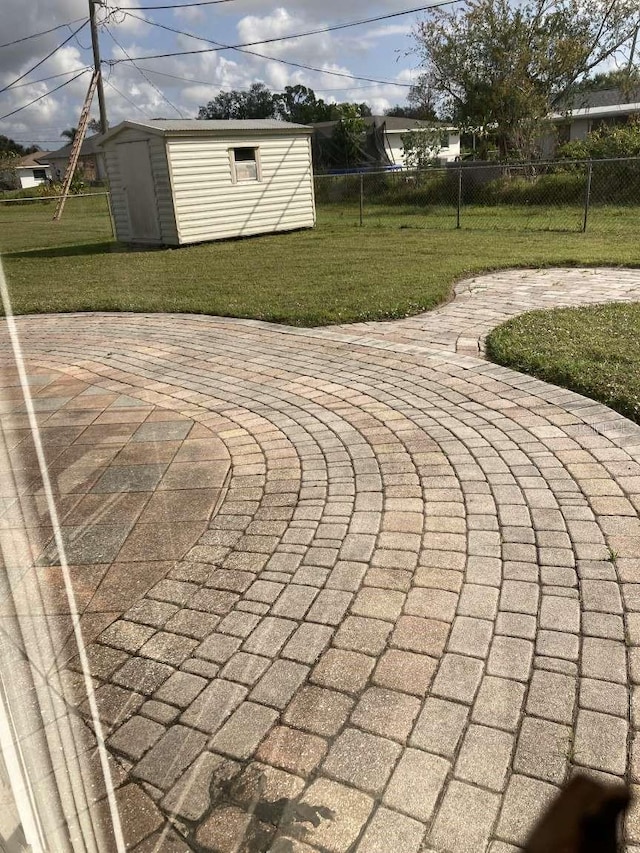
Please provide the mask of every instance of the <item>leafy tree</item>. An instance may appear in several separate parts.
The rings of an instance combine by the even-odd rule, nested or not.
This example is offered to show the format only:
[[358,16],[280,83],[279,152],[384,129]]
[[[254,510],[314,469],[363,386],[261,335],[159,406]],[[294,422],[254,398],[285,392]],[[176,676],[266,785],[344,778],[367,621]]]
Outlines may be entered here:
[[404,165],[409,169],[422,170],[435,163],[443,144],[442,132],[436,128],[424,127],[425,128],[414,129],[401,136]]
[[78,128],[74,126],[64,130],[61,132],[60,136],[67,139],[71,142],[73,142],[76,136]]
[[294,86],[286,86],[283,93],[274,95],[274,101],[278,117],[284,120],[302,124],[311,124],[319,122],[332,120],[334,105],[328,104],[323,100],[317,98],[313,90],[299,84]]
[[357,166],[361,160],[361,152],[362,136],[366,127],[359,105],[353,104],[341,104],[336,108],[339,117],[332,134],[332,140],[336,162],[349,168]]
[[261,119],[272,118],[276,116],[276,105],[274,101],[274,96],[268,88],[262,83],[253,83],[248,91],[234,90],[227,92],[221,92],[205,106],[199,107],[198,119]]
[[439,112],[453,119],[463,129],[495,141],[502,157],[515,156],[528,158],[535,155],[547,115],[562,104],[576,82],[583,80],[602,62],[623,50],[631,41],[640,17],[637,0],[524,0],[517,4],[504,0],[465,0],[464,5],[455,9],[439,8],[433,9],[416,30],[416,50],[423,58],[424,72],[419,85],[430,88],[437,97]]
[[6,136],[0,134],[0,156],[6,153],[13,153],[19,156],[24,156],[31,153],[34,153],[42,149],[37,146],[26,147]]

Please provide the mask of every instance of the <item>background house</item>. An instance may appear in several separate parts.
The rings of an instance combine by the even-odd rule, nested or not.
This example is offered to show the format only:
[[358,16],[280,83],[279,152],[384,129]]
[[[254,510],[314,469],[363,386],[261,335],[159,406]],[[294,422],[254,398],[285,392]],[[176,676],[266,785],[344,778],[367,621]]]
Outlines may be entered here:
[[[103,153],[99,147],[102,136],[99,133],[85,138],[81,147],[76,176],[88,183],[96,183],[105,181],[107,176]],[[48,162],[51,166],[53,179],[57,181],[63,180],[71,152],[72,142],[55,151],[48,153],[47,158]]]
[[315,171],[343,171],[347,169],[370,169],[401,168],[405,167],[402,137],[409,132],[426,128],[431,131],[436,128],[441,132],[440,148],[436,155],[436,159],[443,164],[454,161],[460,154],[460,135],[456,128],[413,119],[388,116],[369,116],[361,119],[365,126],[359,145],[359,161],[356,165],[345,163],[342,159],[340,150],[334,139],[334,131],[339,122],[335,121],[322,122],[313,124],[314,135],[313,139],[314,165]]
[[10,180],[14,185],[16,189],[30,188],[45,183],[52,178],[52,169],[48,157],[49,152],[37,151],[17,159],[13,167]]
[[557,146],[570,141],[586,139],[587,134],[601,127],[627,123],[632,116],[640,115],[640,87],[626,92],[616,88],[598,91],[579,93],[568,100],[550,118],[555,127],[555,132],[546,135],[543,144],[543,151],[546,156],[552,156]]
[[117,237],[122,242],[175,246],[204,241],[312,227],[316,224],[310,139],[311,127],[266,118],[262,120],[158,120],[122,122],[102,136],[111,192],[111,202]]

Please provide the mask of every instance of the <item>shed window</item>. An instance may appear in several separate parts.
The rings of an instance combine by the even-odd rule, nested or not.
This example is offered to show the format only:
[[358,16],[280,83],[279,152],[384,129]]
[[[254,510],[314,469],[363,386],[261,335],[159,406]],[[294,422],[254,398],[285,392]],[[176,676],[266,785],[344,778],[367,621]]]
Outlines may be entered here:
[[33,169],[33,178],[37,180],[46,180],[47,177],[45,169]]
[[252,147],[239,147],[230,149],[233,181],[235,182],[248,181],[260,181],[259,156],[258,148]]

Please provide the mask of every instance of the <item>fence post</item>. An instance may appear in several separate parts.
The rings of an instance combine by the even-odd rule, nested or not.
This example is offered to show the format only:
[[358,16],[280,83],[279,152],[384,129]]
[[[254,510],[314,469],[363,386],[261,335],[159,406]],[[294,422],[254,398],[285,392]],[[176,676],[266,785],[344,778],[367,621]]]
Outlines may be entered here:
[[360,189],[359,196],[359,223],[362,228],[363,225],[363,220],[364,198],[364,176],[362,171],[359,176]]
[[592,173],[593,165],[591,160],[588,161],[586,188],[582,232],[585,233],[587,229],[587,225],[590,201],[592,178]]
[[457,221],[456,228],[459,229],[461,228],[461,215],[462,193],[462,166],[460,165],[458,172],[458,182],[457,205]]

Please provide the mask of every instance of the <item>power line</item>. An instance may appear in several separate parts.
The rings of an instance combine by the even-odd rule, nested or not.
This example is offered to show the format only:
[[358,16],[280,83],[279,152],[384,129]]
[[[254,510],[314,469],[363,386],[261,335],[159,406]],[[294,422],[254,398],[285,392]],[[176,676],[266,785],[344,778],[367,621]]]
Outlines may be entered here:
[[179,9],[182,8],[215,5],[223,3],[233,2],[236,0],[200,0],[200,2],[192,2],[181,4],[158,5],[139,7],[118,7],[121,11],[130,10],[141,10],[139,11],[154,10]]
[[131,57],[115,37],[108,27],[103,27],[116,45],[132,63],[136,69],[150,86],[162,97],[164,101],[176,111],[181,118],[184,118],[184,115],[177,106],[174,105],[164,94],[146,75]]
[[70,41],[88,24],[88,18],[60,44],[41,60],[9,84],[0,89],[0,94],[6,91],[22,80],[45,62]]
[[[338,77],[369,82],[374,84],[391,85],[406,88],[411,88],[413,84],[406,84],[394,81],[384,80],[341,72],[315,67],[310,65],[263,54],[259,52],[236,46],[223,44],[158,22],[136,16],[129,15],[145,23],[171,32],[215,45],[217,50],[229,49],[241,53],[293,67]],[[188,51],[136,58],[137,59],[152,59],[195,54],[206,53],[213,49]],[[107,60],[107,64],[114,65],[127,60]],[[446,0],[448,2],[434,5],[446,5],[460,0]]]
[[[198,80],[164,72],[153,69],[140,66],[141,70],[151,74],[154,74],[195,85],[212,86],[212,80],[204,81]],[[326,87],[310,86],[314,91],[323,92],[343,91],[352,90],[364,90],[373,88],[379,84],[375,83],[370,85],[360,86],[348,86],[332,88]],[[411,84],[391,83],[388,81],[390,85],[395,85],[402,86]]]
[[28,107],[49,96],[78,79],[86,73],[86,69],[69,80],[64,82],[55,88],[34,99],[31,101],[4,115],[0,116],[0,120],[3,120],[20,112]]
[[111,88],[120,96],[130,104],[146,116],[144,117],[150,118],[149,113],[136,103],[124,93],[117,88],[108,78],[105,82]]
[[0,49],[21,43],[34,38],[51,33],[59,29],[71,26],[81,20],[83,20],[82,18],[78,18],[67,23],[58,25],[47,30],[31,34],[27,36],[0,45]]
[[[164,58],[213,52],[231,49],[235,50],[264,44],[277,43],[288,40],[326,33],[389,19],[456,3],[461,0],[444,0],[440,2],[403,11],[345,23],[333,25],[319,29],[249,42],[232,45],[223,45],[205,38],[188,33],[180,33],[219,46],[204,49],[135,57],[129,61]],[[172,29],[126,11],[128,16],[141,21],[154,24],[168,30]],[[122,11],[118,6],[112,11]]]
[[85,66],[63,72],[33,81],[28,81],[14,85],[12,89],[24,87],[50,81],[50,80],[58,78],[81,71],[90,69],[92,66]]

